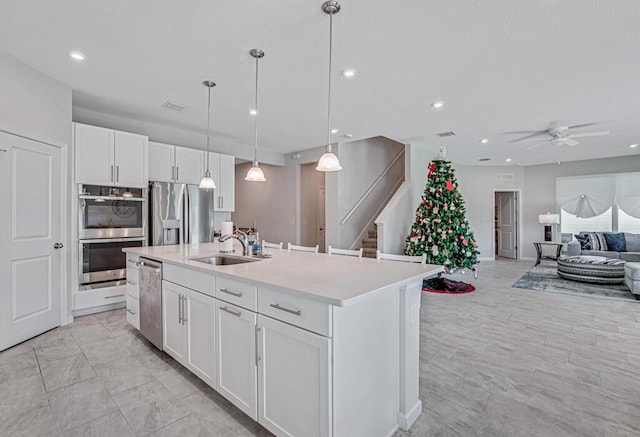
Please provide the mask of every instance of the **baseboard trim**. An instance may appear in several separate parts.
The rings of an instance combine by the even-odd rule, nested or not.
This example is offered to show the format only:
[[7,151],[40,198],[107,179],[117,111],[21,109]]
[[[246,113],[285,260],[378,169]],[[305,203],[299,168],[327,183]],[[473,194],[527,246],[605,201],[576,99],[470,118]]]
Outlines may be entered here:
[[72,317],[76,317],[103,312],[115,309],[124,308],[126,307],[126,301],[122,302],[104,305],[76,310],[72,311]]
[[398,424],[402,430],[408,430],[415,422],[418,418],[422,412],[422,404],[421,400],[417,400],[416,404],[409,410],[408,414],[399,414],[398,419]]

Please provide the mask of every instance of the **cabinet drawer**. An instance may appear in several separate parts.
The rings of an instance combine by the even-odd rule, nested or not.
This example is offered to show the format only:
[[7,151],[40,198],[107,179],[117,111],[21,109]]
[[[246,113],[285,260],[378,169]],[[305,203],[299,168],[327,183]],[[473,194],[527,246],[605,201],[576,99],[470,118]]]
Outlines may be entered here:
[[126,318],[128,323],[129,323],[137,329],[140,330],[139,304],[139,300],[131,297],[132,296],[127,296]]
[[127,267],[126,278],[126,284],[127,295],[134,297],[135,299],[139,299],[139,271],[133,268]]
[[170,264],[165,263],[163,266],[163,279],[205,294],[212,297],[215,297],[215,276],[211,273],[206,273],[190,269],[180,267]]
[[75,304],[74,309],[77,310],[111,304],[125,302],[126,288],[125,286],[119,286],[115,287],[111,287],[85,291],[79,291],[75,296]]
[[216,276],[216,291],[215,297],[219,299],[245,308],[253,311],[257,311],[257,286],[252,284],[232,279]]
[[332,310],[331,305],[307,299],[280,291],[268,286],[260,285],[258,295],[258,312],[265,315],[328,337],[332,336]]
[[137,262],[139,261],[139,257],[131,254],[127,254],[126,257],[126,265],[127,269],[132,268],[137,270],[138,268]]

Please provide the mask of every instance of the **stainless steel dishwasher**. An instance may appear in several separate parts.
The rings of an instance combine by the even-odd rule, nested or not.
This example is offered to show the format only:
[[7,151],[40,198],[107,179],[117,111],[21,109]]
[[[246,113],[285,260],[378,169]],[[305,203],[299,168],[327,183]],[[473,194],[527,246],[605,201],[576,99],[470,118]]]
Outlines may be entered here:
[[162,263],[152,260],[144,258],[140,258],[139,267],[139,279],[140,289],[139,293],[140,315],[140,332],[144,336],[154,345],[159,349],[163,351],[163,332],[162,309]]

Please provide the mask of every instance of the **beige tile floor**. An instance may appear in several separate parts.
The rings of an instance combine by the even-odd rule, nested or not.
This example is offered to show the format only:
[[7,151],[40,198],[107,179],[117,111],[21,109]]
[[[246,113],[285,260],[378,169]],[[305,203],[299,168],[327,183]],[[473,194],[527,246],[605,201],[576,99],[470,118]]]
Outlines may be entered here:
[[[409,432],[398,431],[395,436],[640,436],[640,304],[512,289],[512,285],[533,263],[498,261],[482,263],[477,281],[468,273],[459,279],[476,284],[477,292],[455,296],[424,293],[421,323],[421,394],[424,412]],[[76,319],[73,325],[58,328],[0,354],[0,436],[16,436],[231,436],[271,435],[166,355],[156,351],[125,322],[123,309]]]

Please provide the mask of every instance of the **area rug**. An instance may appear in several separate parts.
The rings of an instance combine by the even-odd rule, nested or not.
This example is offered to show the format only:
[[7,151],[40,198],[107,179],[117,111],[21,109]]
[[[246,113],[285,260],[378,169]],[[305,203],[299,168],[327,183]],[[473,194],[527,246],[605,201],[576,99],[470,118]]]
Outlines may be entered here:
[[534,267],[519,279],[512,287],[522,289],[583,296],[634,302],[640,302],[635,300],[634,296],[624,283],[611,285],[593,284],[569,280],[561,278],[557,275],[557,267],[554,261],[553,263],[543,263]]
[[459,294],[470,293],[476,289],[473,285],[459,281],[450,280],[445,278],[432,278],[423,280],[422,290],[426,292],[448,294]]

